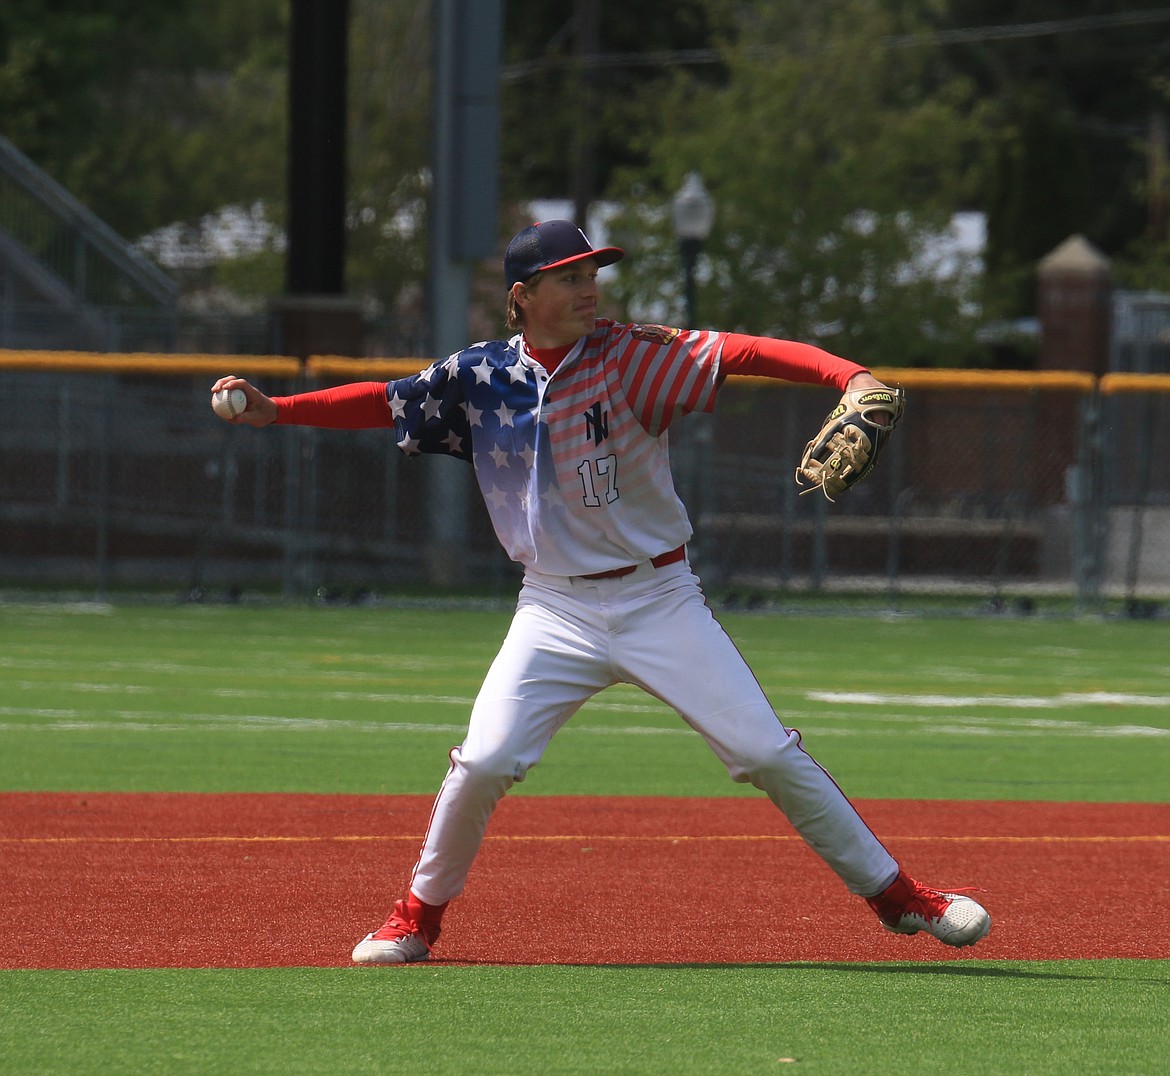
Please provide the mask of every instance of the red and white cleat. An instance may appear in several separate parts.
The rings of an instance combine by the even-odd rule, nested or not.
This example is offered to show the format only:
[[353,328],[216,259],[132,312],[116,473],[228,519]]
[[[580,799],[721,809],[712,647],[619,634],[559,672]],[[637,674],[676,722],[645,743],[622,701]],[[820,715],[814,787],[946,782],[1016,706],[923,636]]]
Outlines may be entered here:
[[961,947],[973,945],[990,933],[991,916],[978,902],[962,894],[939,891],[920,884],[901,871],[895,881],[880,894],[866,899],[885,927],[895,933],[909,935],[925,931],[946,945]]
[[440,933],[440,921],[446,905],[434,906],[425,904],[411,893],[406,898],[396,902],[390,916],[378,931],[366,935],[354,948],[351,958],[354,963],[365,965],[403,964],[427,961]]

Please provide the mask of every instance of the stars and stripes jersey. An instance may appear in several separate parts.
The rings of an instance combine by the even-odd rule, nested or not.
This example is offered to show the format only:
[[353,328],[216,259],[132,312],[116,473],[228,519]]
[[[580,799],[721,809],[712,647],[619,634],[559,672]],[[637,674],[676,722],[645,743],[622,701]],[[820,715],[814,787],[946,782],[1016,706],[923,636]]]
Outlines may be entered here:
[[692,535],[686,511],[674,489],[668,458],[668,428],[681,413],[713,410],[718,386],[726,374],[751,374],[844,387],[851,376],[865,368],[807,344],[738,334],[625,324],[599,319],[593,331],[576,342],[550,374],[518,335],[510,340],[477,343],[411,376],[387,383],[368,382],[276,399],[278,423],[345,429],[394,427],[397,444],[405,454],[438,453],[471,462],[498,539],[511,558],[537,571],[554,575],[592,574],[637,563],[683,545]]
[[399,448],[409,455],[427,452],[451,455],[471,462],[498,539],[509,556],[526,567],[552,576],[589,574],[638,563],[686,543],[692,528],[671,479],[666,431],[677,415],[714,408],[723,333],[623,324],[599,318],[595,330],[577,342],[551,375],[527,350],[521,337],[475,344],[407,378],[388,383],[386,393]]

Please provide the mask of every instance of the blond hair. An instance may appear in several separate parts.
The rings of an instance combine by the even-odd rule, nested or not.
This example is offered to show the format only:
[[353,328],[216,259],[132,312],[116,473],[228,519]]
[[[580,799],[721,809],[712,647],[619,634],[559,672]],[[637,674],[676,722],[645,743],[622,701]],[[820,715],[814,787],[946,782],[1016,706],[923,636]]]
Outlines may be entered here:
[[[516,299],[516,290],[514,286],[508,293],[506,312],[506,325],[509,330],[516,331],[522,330],[524,326],[524,313]],[[538,272],[521,283],[524,288],[534,289],[541,277],[541,273]]]

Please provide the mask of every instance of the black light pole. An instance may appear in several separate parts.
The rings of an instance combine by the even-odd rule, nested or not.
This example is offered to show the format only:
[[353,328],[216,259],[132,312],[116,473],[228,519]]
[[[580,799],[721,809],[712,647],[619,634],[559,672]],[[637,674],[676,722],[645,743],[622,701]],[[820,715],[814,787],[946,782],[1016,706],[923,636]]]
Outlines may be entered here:
[[696,328],[696,284],[695,273],[698,257],[714,223],[715,207],[713,199],[703,184],[699,173],[692,171],[687,176],[672,201],[673,222],[679,246],[685,277],[686,328]]
[[288,201],[288,252],[286,260],[286,292],[291,295],[340,295],[344,293],[348,24],[348,0],[323,5],[309,0],[292,0],[290,16]]
[[[684,272],[686,329],[697,329],[696,269],[699,255],[714,223],[715,204],[697,172],[689,172],[672,201],[672,215]],[[717,567],[708,562],[703,533],[704,517],[714,510],[714,434],[711,415],[690,415],[680,471],[693,512],[695,535],[691,543],[691,560],[705,571]]]
[[698,258],[703,246],[703,240],[696,237],[680,237],[679,244],[685,278],[685,320],[687,328],[694,328],[696,321],[696,288],[695,271]]

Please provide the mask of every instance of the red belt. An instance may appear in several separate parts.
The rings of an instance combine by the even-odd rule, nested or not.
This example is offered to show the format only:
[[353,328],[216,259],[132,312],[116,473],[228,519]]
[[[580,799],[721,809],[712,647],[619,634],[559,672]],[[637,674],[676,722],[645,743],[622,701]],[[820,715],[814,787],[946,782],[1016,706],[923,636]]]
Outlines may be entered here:
[[[650,562],[653,567],[657,569],[685,560],[686,556],[686,546],[684,545],[673,550],[651,558]],[[632,565],[606,571],[584,575],[580,577],[591,580],[598,580],[624,577],[636,571],[638,565]]]

